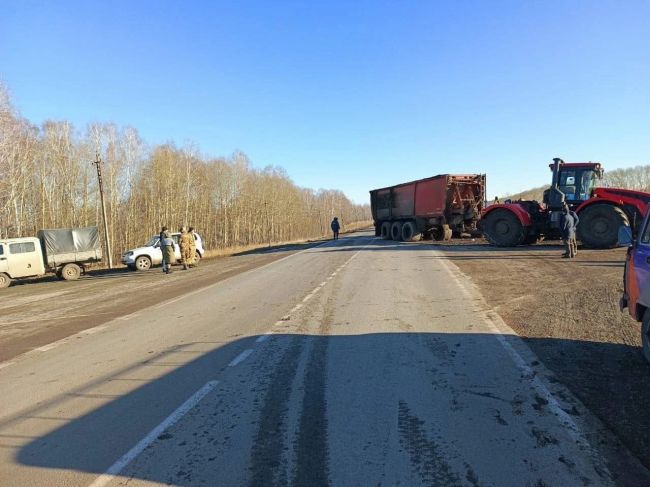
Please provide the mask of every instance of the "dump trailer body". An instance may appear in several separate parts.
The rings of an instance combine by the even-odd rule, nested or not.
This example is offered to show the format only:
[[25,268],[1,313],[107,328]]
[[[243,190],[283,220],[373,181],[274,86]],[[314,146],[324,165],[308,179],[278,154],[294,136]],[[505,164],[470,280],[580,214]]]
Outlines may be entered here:
[[376,231],[376,235],[397,240],[412,240],[420,235],[433,237],[438,240],[451,238],[452,234],[457,235],[464,233],[478,233],[477,226],[485,200],[485,175],[453,175],[445,174],[428,178],[370,191],[371,208]]

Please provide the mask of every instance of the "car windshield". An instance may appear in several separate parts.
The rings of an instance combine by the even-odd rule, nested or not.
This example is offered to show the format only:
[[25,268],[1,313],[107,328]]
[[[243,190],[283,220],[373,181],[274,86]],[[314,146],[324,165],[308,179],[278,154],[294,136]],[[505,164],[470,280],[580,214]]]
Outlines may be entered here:
[[155,247],[159,240],[159,236],[153,236],[150,241],[148,241],[145,245],[145,247]]

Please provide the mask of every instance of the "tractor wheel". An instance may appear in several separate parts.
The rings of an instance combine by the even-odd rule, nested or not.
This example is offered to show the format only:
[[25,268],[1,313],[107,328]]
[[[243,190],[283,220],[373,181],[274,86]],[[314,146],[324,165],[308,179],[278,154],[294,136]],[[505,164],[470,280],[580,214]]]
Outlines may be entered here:
[[621,226],[630,226],[629,219],[622,209],[616,206],[609,204],[595,204],[584,209],[579,216],[580,220],[577,229],[577,233],[578,237],[585,246],[593,248],[613,248],[617,246],[618,238],[618,231]]
[[418,239],[420,235],[414,222],[408,221],[402,225],[402,229],[401,234],[402,240],[407,242],[414,241]]
[[381,226],[381,238],[386,240],[391,238],[391,223],[389,222],[383,222]]
[[528,235],[524,238],[523,245],[531,245],[535,244],[539,241],[541,240],[539,236],[540,235],[534,234],[532,235]]
[[650,362],[650,309],[646,309],[646,310],[643,316],[641,329],[642,347],[642,353],[646,361]]
[[397,241],[401,240],[402,227],[402,223],[400,222],[393,222],[391,228],[391,239]]
[[482,225],[484,235],[489,242],[497,246],[506,247],[511,247],[520,245],[524,242],[525,236],[524,227],[515,214],[509,210],[505,209],[495,209],[484,218]]

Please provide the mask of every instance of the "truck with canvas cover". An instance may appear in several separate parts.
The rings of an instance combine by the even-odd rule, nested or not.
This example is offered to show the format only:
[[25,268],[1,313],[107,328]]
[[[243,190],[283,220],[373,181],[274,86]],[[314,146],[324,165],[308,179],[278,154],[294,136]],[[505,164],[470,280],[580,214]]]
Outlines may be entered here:
[[592,248],[614,248],[617,244],[618,231],[621,226],[630,227],[634,235],[646,215],[650,201],[650,193],[617,188],[597,187],[604,174],[604,169],[600,163],[590,162],[567,163],[559,158],[554,158],[550,166],[552,174],[551,186],[543,193],[543,202],[523,200],[508,201],[502,204],[491,205],[484,210],[480,225],[487,240],[495,245],[507,247],[534,243],[542,238],[555,239],[560,237],[559,226],[561,213],[565,205],[577,213],[580,221],[577,227],[577,238],[586,246]]
[[40,230],[36,237],[28,237],[4,239],[0,239],[0,288],[9,286],[13,279],[41,276],[49,272],[55,273],[60,279],[69,280],[78,279],[88,264],[102,261],[101,244],[97,227],[86,227],[88,228],[70,229]]
[[459,175],[443,174],[419,180],[370,191],[371,208],[376,235],[386,239],[410,241],[423,237],[438,240],[448,240],[455,236],[466,234],[473,235],[479,233],[477,226],[484,204],[485,196],[486,178],[485,174]]

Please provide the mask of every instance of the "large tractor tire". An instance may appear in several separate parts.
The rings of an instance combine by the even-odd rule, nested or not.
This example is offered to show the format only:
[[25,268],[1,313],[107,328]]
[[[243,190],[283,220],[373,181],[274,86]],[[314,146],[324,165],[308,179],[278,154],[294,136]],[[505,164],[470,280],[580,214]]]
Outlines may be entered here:
[[494,245],[504,247],[511,247],[521,245],[525,240],[525,231],[524,227],[518,218],[512,211],[505,209],[495,209],[484,218],[482,224],[484,234],[487,240]]
[[418,231],[415,222],[407,221],[402,226],[401,232],[401,236],[402,240],[408,242],[418,240],[421,234]]
[[380,234],[382,239],[386,239],[387,240],[391,238],[391,223],[389,222],[383,222],[381,226]]
[[579,223],[577,229],[577,235],[579,240],[586,246],[592,248],[613,248],[617,246],[618,238],[618,231],[621,226],[631,226],[627,216],[621,208],[610,204],[595,204],[584,209],[579,216]]
[[397,241],[401,240],[402,234],[402,223],[400,222],[393,222],[391,228],[391,239]]

